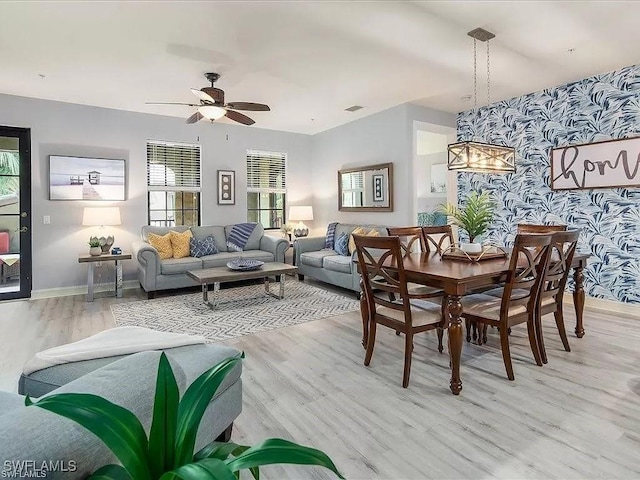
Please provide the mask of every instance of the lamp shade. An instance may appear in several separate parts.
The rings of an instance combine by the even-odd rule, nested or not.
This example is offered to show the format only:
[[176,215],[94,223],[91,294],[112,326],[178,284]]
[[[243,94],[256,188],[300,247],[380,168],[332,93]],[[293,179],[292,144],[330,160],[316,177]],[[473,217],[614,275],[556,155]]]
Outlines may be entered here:
[[313,220],[313,211],[312,206],[291,206],[289,212],[289,220],[295,220],[300,221],[309,220]]
[[84,207],[82,226],[112,226],[121,224],[120,210],[119,207]]

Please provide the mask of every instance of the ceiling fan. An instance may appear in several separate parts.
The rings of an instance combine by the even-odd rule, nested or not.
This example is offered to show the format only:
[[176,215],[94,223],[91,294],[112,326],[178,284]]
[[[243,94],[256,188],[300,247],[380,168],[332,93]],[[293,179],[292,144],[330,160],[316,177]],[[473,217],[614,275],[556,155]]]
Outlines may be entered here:
[[205,73],[205,77],[211,82],[211,86],[200,89],[191,89],[191,92],[199,99],[200,103],[157,102],[146,102],[146,104],[153,105],[181,105],[197,107],[197,112],[187,118],[186,123],[190,124],[195,123],[202,119],[214,121],[224,116],[239,123],[246,125],[251,125],[256,122],[249,117],[234,110],[257,111],[270,111],[269,106],[264,104],[247,102],[235,102],[225,103],[224,90],[214,87],[214,83],[221,77],[216,73]]

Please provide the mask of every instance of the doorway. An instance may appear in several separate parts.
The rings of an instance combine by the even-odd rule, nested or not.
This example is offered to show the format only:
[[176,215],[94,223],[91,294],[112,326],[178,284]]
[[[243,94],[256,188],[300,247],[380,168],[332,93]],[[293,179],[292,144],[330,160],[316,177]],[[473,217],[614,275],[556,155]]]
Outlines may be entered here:
[[32,285],[31,244],[31,178],[30,129],[0,126],[0,300],[30,298]]

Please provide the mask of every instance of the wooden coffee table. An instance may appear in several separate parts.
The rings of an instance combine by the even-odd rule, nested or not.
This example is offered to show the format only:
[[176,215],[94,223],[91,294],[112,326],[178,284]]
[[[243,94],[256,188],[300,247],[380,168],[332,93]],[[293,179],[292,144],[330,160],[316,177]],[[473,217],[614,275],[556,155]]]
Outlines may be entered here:
[[[284,290],[285,276],[288,274],[295,274],[297,271],[297,267],[279,262],[267,262],[260,269],[248,271],[238,271],[232,270],[225,266],[191,271],[187,271],[187,275],[202,285],[203,298],[203,302],[212,309],[217,308],[219,301],[219,292],[221,283],[242,281],[244,280],[264,278],[265,293],[273,297],[280,299],[284,298]],[[269,289],[270,283],[268,278],[274,276],[279,279],[279,294],[272,293]],[[209,300],[209,283],[214,285],[212,302]]]

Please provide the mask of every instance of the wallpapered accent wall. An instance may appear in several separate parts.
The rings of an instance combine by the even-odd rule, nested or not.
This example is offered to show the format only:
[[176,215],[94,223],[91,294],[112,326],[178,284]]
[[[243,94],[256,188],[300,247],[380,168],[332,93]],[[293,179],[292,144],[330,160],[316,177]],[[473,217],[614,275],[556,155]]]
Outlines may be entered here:
[[461,173],[458,178],[459,198],[462,202],[471,191],[489,191],[497,202],[497,215],[489,237],[503,244],[513,243],[517,223],[564,223],[582,229],[579,250],[592,252],[585,274],[585,290],[589,296],[631,303],[640,303],[640,188],[552,191],[550,187],[550,149],[557,147],[640,135],[640,64],[561,86],[500,102],[458,115],[457,128],[459,140],[478,140],[516,147],[516,170],[515,174],[499,175]]

